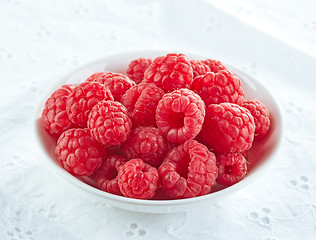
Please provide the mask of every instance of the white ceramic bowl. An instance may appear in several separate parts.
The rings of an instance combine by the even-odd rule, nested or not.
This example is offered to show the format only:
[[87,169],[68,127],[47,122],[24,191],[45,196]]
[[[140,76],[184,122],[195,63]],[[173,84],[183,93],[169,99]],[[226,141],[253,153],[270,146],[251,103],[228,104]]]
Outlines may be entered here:
[[[116,207],[134,211],[152,213],[166,213],[184,211],[202,205],[215,203],[221,199],[230,195],[252,182],[267,169],[274,160],[282,138],[283,126],[281,113],[277,103],[274,98],[265,87],[256,80],[235,67],[226,65],[229,69],[241,79],[246,99],[251,98],[256,98],[265,104],[270,111],[272,124],[268,135],[262,140],[255,142],[248,155],[248,173],[244,179],[238,183],[230,187],[202,196],[188,199],[170,200],[145,200],[133,199],[115,195],[102,191],[94,187],[89,184],[89,178],[78,179],[67,172],[58,164],[54,153],[55,143],[44,129],[39,120],[46,100],[54,91],[64,84],[77,84],[83,81],[95,72],[102,71],[108,71],[124,73],[128,66],[129,62],[140,57],[153,58],[166,54],[166,51],[152,51],[143,51],[123,53],[109,56],[101,60],[79,69],[69,76],[67,76],[47,91],[39,105],[35,115],[36,131],[37,139],[47,161],[60,175],[88,194],[94,195],[102,199],[106,202]],[[191,59],[203,59],[210,58],[213,56],[201,56],[186,54]]]

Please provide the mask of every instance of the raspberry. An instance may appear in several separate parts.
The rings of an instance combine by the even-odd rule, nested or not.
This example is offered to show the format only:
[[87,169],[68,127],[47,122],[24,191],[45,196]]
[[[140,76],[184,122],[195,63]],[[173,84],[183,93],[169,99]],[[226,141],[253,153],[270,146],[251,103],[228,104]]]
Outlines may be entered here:
[[226,70],[222,70],[217,73],[210,72],[204,75],[198,76],[194,79],[192,83],[190,88],[194,91],[201,96],[207,106],[211,104],[216,104],[224,102],[228,102],[235,103],[239,105],[243,104],[244,98],[244,93],[242,88],[240,79],[232,74]]
[[201,133],[203,139],[209,146],[211,148],[218,152],[233,152],[237,151],[241,152],[249,149],[252,145],[253,140],[254,136],[255,127],[254,120],[251,114],[247,109],[235,104],[231,103],[222,103],[218,104],[213,104],[209,105],[206,109],[206,114],[205,119]]
[[243,179],[247,172],[247,164],[246,160],[243,156],[242,153],[222,153],[216,155],[218,170],[218,177],[216,181],[217,183],[221,185],[230,186],[238,182]]
[[255,99],[250,99],[252,100],[245,100],[242,106],[249,110],[252,115],[253,116],[256,128],[255,129],[255,135],[257,136],[261,136],[265,135],[268,131],[270,127],[270,121],[269,112],[265,105],[259,101]]
[[113,96],[109,90],[105,89],[104,85],[97,82],[83,82],[79,86],[75,88],[68,98],[66,102],[66,107],[69,118],[71,121],[81,127],[86,127],[87,125],[88,116],[91,110],[99,101],[104,100],[113,100]]
[[149,199],[153,197],[157,188],[158,188],[159,176],[157,169],[145,163],[141,159],[135,158],[137,159],[132,159],[127,162],[119,169],[118,176],[118,183],[121,191],[123,195],[130,198],[145,199]]
[[157,128],[151,127],[138,127],[132,130],[130,135],[126,141],[123,145],[122,149],[125,154],[129,159],[136,158],[141,158],[145,162],[155,167],[159,167],[168,150],[168,146],[166,142],[162,136]]
[[101,143],[107,145],[118,145],[124,142],[127,138],[131,130],[132,126],[131,121],[127,114],[127,110],[124,105],[118,102],[114,101],[102,101],[95,105],[92,109],[89,115],[88,122],[88,127],[90,130],[91,136],[93,137]]
[[108,155],[119,155],[123,156],[124,154],[121,148],[121,145],[108,145],[107,147],[106,145],[106,150]]
[[62,133],[57,141],[57,145],[55,151],[57,159],[64,169],[70,173],[76,176],[89,176],[101,165],[102,161],[103,155],[105,155],[105,151],[104,147],[91,137],[89,129],[85,128],[86,129],[70,129]]
[[204,103],[200,97],[192,91],[188,89],[180,89],[164,95],[162,99],[159,102],[156,111],[156,122],[159,129],[162,134],[166,137],[169,142],[174,143],[182,143],[189,139],[193,139],[200,132],[204,120],[205,112],[205,107]]
[[188,140],[183,144],[173,148],[168,153],[158,171],[162,188],[167,195],[173,198],[189,198],[207,194],[211,192],[211,189],[215,182],[218,172],[216,164],[216,158],[214,154],[208,150],[208,148],[194,140]]
[[43,111],[41,116],[41,120],[43,125],[47,132],[53,136],[59,136],[63,132],[76,126],[70,121],[66,111],[66,101],[68,97],[71,93],[75,87],[72,85],[64,85],[54,92],[47,100]]
[[198,76],[206,74],[207,72],[211,72],[211,71],[208,65],[207,65],[201,61],[195,60],[190,60],[191,65],[193,70],[193,78],[197,77]]
[[193,71],[191,66],[190,61],[186,55],[180,54],[170,53],[165,56],[157,57],[153,62],[146,70],[144,74],[144,78],[143,82],[151,83],[155,83],[158,87],[162,88],[166,92],[170,92],[177,89],[184,88],[188,88],[193,80]]
[[115,101],[120,101],[120,100],[122,96],[127,90],[133,86],[135,86],[135,82],[131,80],[126,76],[122,74],[118,73],[107,72],[96,76],[98,77],[91,80],[92,81],[96,81],[102,84],[104,84],[105,88],[109,89],[111,92]]
[[128,160],[124,157],[119,155],[110,155],[112,156],[107,156],[104,160],[101,166],[95,173],[95,177],[96,183],[98,188],[106,192],[107,192],[118,195],[122,195],[119,188],[118,183],[118,178],[117,176],[119,168]]
[[97,72],[93,74],[88,78],[85,80],[89,82],[90,81],[97,81],[97,79],[105,74],[105,72]]
[[123,95],[121,99],[121,103],[126,106],[127,109],[132,120],[134,126],[154,126],[156,123],[155,116],[158,103],[164,94],[163,90],[158,87],[154,84],[141,83],[131,88]]
[[145,70],[149,67],[152,62],[152,60],[150,59],[144,58],[141,58],[134,60],[131,62],[130,63],[127,70],[127,75],[129,78],[137,83],[140,83],[143,79]]
[[201,61],[205,64],[210,68],[211,72],[217,73],[218,72],[221,70],[226,70],[226,67],[219,61],[210,59],[206,59],[206,60]]

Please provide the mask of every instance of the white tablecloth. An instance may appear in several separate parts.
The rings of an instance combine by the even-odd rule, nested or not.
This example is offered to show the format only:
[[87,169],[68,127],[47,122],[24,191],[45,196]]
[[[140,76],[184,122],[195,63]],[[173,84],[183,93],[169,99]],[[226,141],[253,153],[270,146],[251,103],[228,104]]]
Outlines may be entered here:
[[[74,1],[42,1],[2,0],[0,4],[0,186],[0,222],[5,222],[4,218],[17,222],[20,217],[20,225],[7,223],[0,227],[0,239],[173,239],[256,239],[260,240],[301,239],[316,239],[316,96],[316,48],[315,13],[316,6],[312,1],[304,0],[297,4],[293,1],[267,1],[263,4],[258,1],[232,1],[162,0]],[[141,214],[114,208],[76,188],[51,169],[36,144],[34,130],[34,112],[47,88],[81,65],[113,53],[145,49],[168,49],[180,52],[193,52],[223,61],[240,68],[260,80],[274,95],[281,106],[285,122],[285,134],[279,156],[272,168],[257,180],[237,193],[205,209],[196,208],[195,211],[171,214]],[[44,226],[60,235],[43,237]],[[21,215],[16,215],[16,207],[10,201],[21,207]]]

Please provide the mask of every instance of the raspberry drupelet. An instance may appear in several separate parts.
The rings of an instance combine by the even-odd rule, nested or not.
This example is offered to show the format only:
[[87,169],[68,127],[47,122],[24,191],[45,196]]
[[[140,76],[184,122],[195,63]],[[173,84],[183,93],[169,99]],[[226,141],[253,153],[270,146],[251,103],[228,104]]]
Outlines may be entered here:
[[115,101],[102,101],[95,105],[92,109],[89,115],[88,122],[88,127],[90,130],[91,136],[101,143],[105,145],[119,145],[124,142],[125,142],[132,128],[132,124],[130,119],[128,116],[126,107],[120,103]]
[[133,81],[123,74],[111,72],[106,72],[104,73],[99,75],[95,78],[89,81],[95,81],[100,83],[104,85],[106,89],[110,90],[112,94],[115,101],[120,101],[120,100],[122,96],[127,90],[136,85],[134,81]]
[[226,70],[226,68],[220,61],[211,59],[205,59],[207,60],[202,60],[203,63],[207,65],[210,69],[210,71],[216,73],[220,71],[221,70]]
[[164,94],[163,90],[158,87],[152,83],[141,83],[132,87],[123,95],[121,99],[121,103],[127,108],[129,115],[133,123],[133,126],[155,126],[156,124],[155,116],[158,103]]
[[106,153],[105,148],[97,141],[91,137],[89,129],[85,128],[79,128],[77,129],[70,129],[62,133],[57,141],[57,145],[55,149],[56,156],[58,161],[64,169],[70,173],[75,176],[90,176],[96,169],[100,167],[102,160]]
[[207,65],[201,61],[197,60],[190,60],[191,65],[193,70],[193,79],[198,76],[203,75],[204,75],[208,72],[212,72],[211,71],[208,65]]
[[159,102],[156,111],[156,121],[158,128],[163,135],[169,142],[174,143],[180,144],[197,136],[201,129],[204,120],[205,112],[205,105],[201,98],[196,94],[192,91],[188,89],[180,89],[164,95],[162,99]]
[[118,179],[117,175],[120,168],[127,160],[124,156],[118,155],[108,155],[103,161],[103,162],[99,169],[96,170],[95,175],[95,180],[98,188],[104,191],[114,194],[118,195],[122,195],[119,188],[118,183]]
[[143,82],[150,83],[155,83],[158,87],[162,88],[166,92],[170,92],[182,88],[188,88],[193,80],[193,70],[191,66],[189,58],[183,54],[170,53],[165,56],[161,56],[154,59],[152,63],[146,70],[144,74],[144,78]]
[[255,99],[251,99],[249,100],[245,100],[242,106],[249,110],[253,117],[254,117],[254,121],[256,126],[255,131],[255,136],[258,137],[265,135],[268,131],[270,127],[270,116],[269,111],[262,102],[259,101]]
[[66,101],[73,90],[75,86],[68,84],[69,85],[64,85],[57,90],[49,97],[45,103],[45,106],[41,116],[41,121],[44,127],[50,135],[58,137],[61,133],[71,128],[77,127],[76,125],[70,121],[66,109]]
[[159,167],[168,150],[168,143],[164,139],[157,128],[151,127],[138,127],[133,129],[127,140],[123,144],[122,148],[124,153],[129,159],[136,158],[141,158],[145,162],[155,167]]
[[201,133],[202,138],[207,144],[210,149],[213,149],[217,152],[234,152],[238,151],[241,152],[245,151],[251,148],[252,144],[254,138],[255,126],[254,120],[251,114],[247,109],[235,104],[231,103],[221,103],[219,104],[213,104],[209,105],[206,109],[206,114],[205,119]]
[[216,154],[217,163],[218,169],[218,177],[216,181],[217,183],[221,185],[230,186],[242,180],[246,174],[247,172],[247,162],[242,153],[236,152],[234,153],[220,153]]
[[217,177],[218,171],[216,164],[216,158],[214,154],[208,150],[208,148],[194,140],[189,140],[184,143],[173,148],[168,153],[159,169],[158,168],[162,190],[171,198],[189,198],[207,194],[211,192],[211,189],[214,184]]
[[98,72],[94,73],[87,78],[86,81],[89,81],[87,82],[92,81],[97,81],[98,78],[101,77],[107,73],[105,72]]
[[130,63],[127,70],[127,76],[136,83],[138,84],[139,83],[143,80],[145,70],[149,67],[152,62],[152,59],[144,58],[140,58],[132,61]]
[[118,183],[122,194],[127,197],[131,198],[144,199],[148,199],[152,198],[155,194],[156,189],[158,188],[159,180],[159,175],[157,169],[145,163],[141,159],[137,158],[136,159],[132,159],[127,162],[119,169],[118,176]]
[[72,91],[68,98],[66,102],[66,107],[69,118],[73,123],[81,127],[86,127],[87,125],[88,116],[91,110],[99,101],[106,100],[113,100],[113,97],[111,93],[108,89],[105,89],[104,85],[100,83],[91,81],[93,82],[86,82],[82,83]]
[[233,103],[240,105],[244,102],[244,93],[242,88],[240,79],[232,74],[232,73],[226,70],[222,70],[216,73],[210,72],[204,75],[197,76],[192,82],[190,89],[197,93],[203,100],[207,106],[211,104],[216,104],[224,102],[228,102]]

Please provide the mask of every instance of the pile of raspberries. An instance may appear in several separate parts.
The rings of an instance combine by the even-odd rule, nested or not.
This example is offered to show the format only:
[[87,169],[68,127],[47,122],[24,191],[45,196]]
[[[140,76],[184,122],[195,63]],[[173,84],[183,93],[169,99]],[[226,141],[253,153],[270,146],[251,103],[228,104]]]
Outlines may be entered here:
[[77,177],[88,176],[94,181],[97,188],[110,193],[136,199],[177,199],[190,198],[211,193],[215,184],[224,187],[230,186],[242,180],[247,172],[247,152],[252,146],[254,139],[261,138],[268,132],[270,125],[269,110],[257,99],[245,99],[240,79],[228,70],[221,62],[214,60],[190,60],[186,55],[172,53],[153,59],[141,58],[131,61],[125,74],[110,72],[96,72],[79,85],[64,85],[54,92],[47,100],[41,116],[41,121],[45,129],[57,141],[55,151],[58,162],[66,171]]

